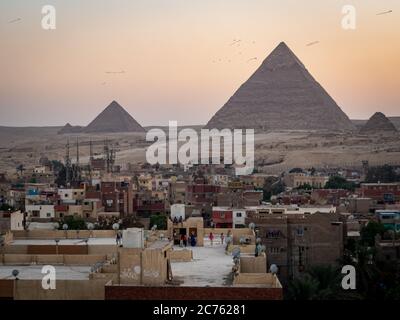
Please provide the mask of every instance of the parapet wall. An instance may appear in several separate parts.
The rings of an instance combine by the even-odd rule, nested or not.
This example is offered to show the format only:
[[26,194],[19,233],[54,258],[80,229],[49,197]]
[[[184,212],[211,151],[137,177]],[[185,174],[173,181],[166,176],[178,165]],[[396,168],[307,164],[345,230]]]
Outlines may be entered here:
[[155,286],[151,287],[147,286],[125,286],[127,285],[113,286],[110,281],[105,287],[105,299],[108,300],[206,300],[210,301],[225,300],[283,300],[283,294],[282,287],[270,288],[254,287],[186,287],[164,286]]
[[79,239],[92,238],[114,238],[117,233],[113,230],[82,230],[78,231],[74,230],[66,230],[68,231],[60,230],[20,230],[12,232],[15,239],[41,239],[45,240],[62,239],[74,239],[81,238]]
[[117,245],[88,245],[90,246],[82,245],[59,245],[58,248],[54,245],[15,245],[11,244],[0,248],[0,254],[20,254],[43,255],[57,255],[57,253],[60,255],[94,255],[98,254],[102,255],[106,255],[110,258],[117,253]]
[[212,232],[214,236],[222,234],[226,237],[228,233],[229,232],[230,232],[233,238],[233,243],[235,244],[239,244],[242,237],[250,238],[252,244],[256,243],[255,242],[255,236],[253,230],[252,230],[248,228],[240,228],[236,229],[232,228],[205,228],[204,231],[204,235],[207,236]]
[[270,273],[240,273],[239,275],[235,277],[234,282],[234,286],[240,285],[251,286],[267,286],[270,288],[282,288],[281,284],[276,276]]
[[83,265],[81,266],[92,265],[96,263],[104,261],[108,258],[106,255],[37,255],[15,254],[2,254],[0,257],[0,264],[7,265],[30,265],[34,264],[41,265],[48,265],[46,264],[55,265]]
[[169,257],[171,262],[188,262],[192,261],[193,257],[193,253],[192,250],[186,249],[184,250],[173,250],[169,251]]
[[259,257],[251,256],[241,256],[240,259],[240,273],[266,273],[267,271],[267,260],[266,256],[257,256]]
[[14,299],[17,300],[104,300],[105,296],[105,284],[110,281],[111,277],[112,276],[101,279],[85,280],[57,280],[55,290],[44,290],[42,287],[42,280],[21,280],[15,281],[15,286]]

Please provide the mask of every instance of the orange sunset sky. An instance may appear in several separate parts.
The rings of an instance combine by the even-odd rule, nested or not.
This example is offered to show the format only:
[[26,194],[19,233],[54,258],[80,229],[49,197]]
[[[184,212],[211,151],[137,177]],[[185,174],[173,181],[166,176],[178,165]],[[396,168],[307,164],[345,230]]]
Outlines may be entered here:
[[[348,116],[353,119],[367,119],[377,110],[389,116],[400,116],[400,0],[303,0],[137,0],[87,0],[41,1],[1,0],[0,5],[0,126],[31,126],[75,124],[86,125],[115,98],[141,125],[167,125],[169,120],[177,120],[179,124],[205,124],[244,81],[248,79],[265,58],[281,41],[285,41],[312,74],[324,87]],[[48,31],[41,29],[41,7],[47,4],[54,5],[57,15],[57,30]],[[355,30],[345,30],[341,27],[342,7],[349,4],[355,6],[357,17]],[[376,14],[390,10],[394,12],[383,15]],[[109,75],[108,71],[125,71]],[[320,43],[307,47],[314,40]],[[233,41],[240,39],[239,43],[232,45]]]

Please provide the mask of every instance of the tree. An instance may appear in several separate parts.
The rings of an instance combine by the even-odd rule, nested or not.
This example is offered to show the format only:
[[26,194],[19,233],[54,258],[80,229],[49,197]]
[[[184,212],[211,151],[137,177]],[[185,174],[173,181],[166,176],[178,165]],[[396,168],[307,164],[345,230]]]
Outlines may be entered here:
[[310,184],[306,183],[304,184],[303,184],[297,187],[296,189],[301,190],[312,190],[313,188]]
[[375,245],[375,238],[378,234],[382,236],[385,232],[385,228],[383,224],[378,222],[373,221],[369,221],[367,225],[361,229],[360,234],[361,238],[361,242],[362,244],[367,246],[372,247]]
[[308,274],[305,274],[292,280],[289,285],[288,292],[288,298],[291,300],[314,300],[317,295],[318,288],[319,284],[317,280],[312,277]]
[[1,203],[0,210],[1,211],[8,211],[12,212],[16,210],[11,206],[7,205],[9,204],[4,203],[2,205]]
[[156,225],[158,230],[166,230],[167,228],[167,217],[164,215],[157,214],[159,215],[154,215],[150,216],[150,228],[151,228],[155,225]]
[[263,188],[263,200],[266,201],[270,201],[272,195],[276,195],[284,191],[285,190],[285,186],[281,179],[274,177],[269,177],[265,179],[265,180]]
[[368,170],[366,178],[366,182],[371,183],[375,183],[380,182],[385,183],[396,182],[400,180],[400,175],[396,173],[395,168],[389,165],[385,165],[383,166],[370,167]]
[[299,168],[293,168],[288,172],[291,173],[302,173],[303,171],[303,169]]
[[360,299],[359,295],[343,290],[341,285],[342,275],[339,269],[329,265],[327,266],[314,266],[307,270],[306,273],[294,279],[289,285],[288,298],[292,300],[329,300]]
[[54,173],[57,174],[62,170],[64,169],[64,164],[60,161],[56,160],[52,160],[51,162],[51,166],[53,170]]
[[66,170],[65,166],[61,164],[62,165],[61,169],[60,167],[58,172],[57,170],[57,176],[55,180],[55,183],[59,186],[66,186]]
[[85,221],[82,218],[78,217],[70,216],[66,216],[65,218],[61,220],[59,225],[61,230],[63,229],[63,225],[66,224],[68,225],[68,230],[85,230],[87,229]]
[[354,191],[355,189],[355,184],[351,182],[348,182],[345,178],[338,176],[331,176],[325,186],[325,189],[344,189]]

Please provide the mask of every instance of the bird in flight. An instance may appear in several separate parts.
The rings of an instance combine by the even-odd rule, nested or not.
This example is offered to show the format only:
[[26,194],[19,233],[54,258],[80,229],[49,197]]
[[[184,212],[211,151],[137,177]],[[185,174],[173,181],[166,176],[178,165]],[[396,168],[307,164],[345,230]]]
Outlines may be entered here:
[[311,46],[319,43],[321,41],[315,41],[313,42],[309,43],[305,46]]
[[9,24],[13,23],[23,20],[21,18],[17,18],[12,20],[11,20],[7,23],[11,23]]
[[393,10],[389,10],[389,11],[382,12],[377,14],[378,15],[383,15],[388,14],[393,12]]
[[123,70],[121,71],[107,71],[104,73],[109,74],[123,74],[126,72]]
[[236,40],[234,39],[232,43],[229,45],[231,46],[235,44],[238,44],[242,41],[240,40]]
[[254,57],[246,61],[249,62],[253,60],[257,60],[257,57]]

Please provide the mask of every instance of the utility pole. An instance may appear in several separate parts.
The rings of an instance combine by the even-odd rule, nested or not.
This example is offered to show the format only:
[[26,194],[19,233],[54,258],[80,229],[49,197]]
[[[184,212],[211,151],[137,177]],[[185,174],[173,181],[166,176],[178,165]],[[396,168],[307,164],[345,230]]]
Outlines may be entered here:
[[92,178],[92,163],[94,158],[93,157],[93,148],[92,141],[91,138],[89,143],[90,149],[90,157],[88,167],[90,182],[91,184]]
[[90,147],[90,161],[94,160],[93,159],[93,147],[91,138],[89,143]]
[[76,159],[76,164],[78,168],[79,166],[79,160],[80,162],[79,155],[79,139],[77,136],[76,145],[77,150]]
[[67,187],[70,183],[71,181],[71,167],[70,152],[70,148],[69,139],[67,140],[66,151],[65,163],[66,177],[66,183]]

